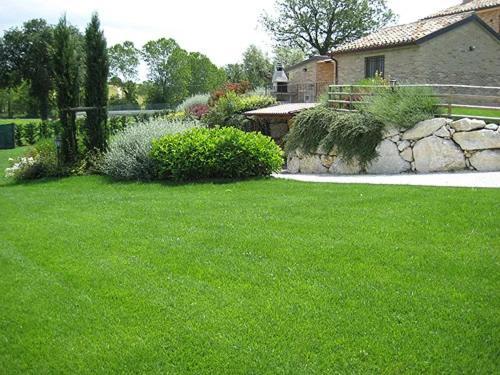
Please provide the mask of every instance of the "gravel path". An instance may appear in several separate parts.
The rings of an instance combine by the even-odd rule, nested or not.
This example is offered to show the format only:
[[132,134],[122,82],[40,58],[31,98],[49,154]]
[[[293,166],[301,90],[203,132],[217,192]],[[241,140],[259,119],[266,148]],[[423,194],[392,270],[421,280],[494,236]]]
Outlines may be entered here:
[[308,182],[351,184],[374,184],[397,185],[431,186],[448,187],[464,187],[487,188],[500,188],[500,172],[478,173],[480,172],[470,172],[468,173],[453,173],[431,174],[374,175],[337,176],[329,175],[317,175],[291,174],[283,173],[273,175],[277,178]]

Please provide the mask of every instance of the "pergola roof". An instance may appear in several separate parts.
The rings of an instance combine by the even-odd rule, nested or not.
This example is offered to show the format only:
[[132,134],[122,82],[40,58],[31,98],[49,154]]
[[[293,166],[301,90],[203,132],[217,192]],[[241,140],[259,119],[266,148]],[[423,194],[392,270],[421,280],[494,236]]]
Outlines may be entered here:
[[293,103],[289,104],[282,104],[265,108],[250,111],[243,113],[247,116],[268,117],[291,117],[296,114],[305,110],[316,107],[320,103]]

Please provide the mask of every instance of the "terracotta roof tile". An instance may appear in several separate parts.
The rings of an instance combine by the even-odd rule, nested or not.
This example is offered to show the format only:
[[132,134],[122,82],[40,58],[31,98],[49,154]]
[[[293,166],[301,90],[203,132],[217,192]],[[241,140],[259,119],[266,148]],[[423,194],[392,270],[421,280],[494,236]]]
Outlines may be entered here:
[[351,42],[342,45],[332,51],[333,54],[340,53],[366,50],[412,44],[436,32],[463,20],[471,16],[472,12],[463,13],[429,19],[420,20],[413,23],[388,27]]
[[438,12],[430,16],[426,17],[426,19],[465,12],[476,11],[493,7],[500,6],[500,0],[473,0],[466,4],[462,4],[454,6]]

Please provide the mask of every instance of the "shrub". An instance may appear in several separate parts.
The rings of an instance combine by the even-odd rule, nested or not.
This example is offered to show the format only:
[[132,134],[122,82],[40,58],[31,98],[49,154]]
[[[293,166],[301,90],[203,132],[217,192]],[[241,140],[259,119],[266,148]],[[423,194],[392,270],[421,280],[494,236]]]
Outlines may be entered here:
[[272,139],[258,133],[247,133],[234,128],[216,128],[214,129],[194,129],[181,134],[168,135],[158,140],[153,141],[152,155],[158,165],[159,178],[163,179],[186,180],[196,180],[214,178],[245,178],[259,176],[267,176],[280,170],[283,163],[282,152]]
[[329,152],[335,149],[347,162],[355,158],[364,166],[376,156],[376,148],[382,140],[383,124],[370,115],[355,113],[339,113],[322,105],[318,107],[305,111],[296,116],[292,127],[286,139],[286,152],[290,153],[298,149],[308,153],[314,153],[321,147],[324,151]]
[[155,175],[155,165],[150,156],[151,147],[151,143],[155,138],[159,138],[167,134],[171,134],[181,132],[191,128],[200,126],[199,122],[191,121],[187,122],[159,120],[153,120],[148,122],[138,123],[121,131],[111,138],[108,151],[104,154],[100,168],[101,172],[116,179],[127,180],[151,180]]
[[432,96],[433,92],[431,89],[419,87],[400,87],[394,90],[382,89],[377,90],[372,97],[366,97],[367,104],[363,105],[359,105],[358,109],[363,112],[371,115],[386,125],[400,127],[407,129],[412,127],[419,122],[425,120],[432,118],[441,113],[440,109],[437,106],[439,103],[438,99]]
[[24,127],[24,135],[26,142],[30,145],[32,145],[36,143],[37,137],[37,124],[33,123],[27,123]]
[[339,114],[336,112],[324,106],[317,106],[317,107],[301,112],[294,118],[292,126],[289,133],[286,138],[286,152],[289,153],[298,149],[302,150],[309,153],[316,152],[322,141],[328,133],[331,123],[335,122]]
[[220,98],[231,92],[242,95],[248,92],[251,87],[251,83],[248,81],[242,81],[238,83],[226,83],[223,87],[216,90],[210,95],[209,103],[211,106],[215,105]]
[[211,108],[207,105],[201,104],[190,106],[186,112],[186,114],[200,120],[209,113],[210,109]]
[[328,152],[335,148],[345,161],[349,161],[355,159],[364,167],[377,156],[376,148],[382,140],[384,125],[378,121],[371,115],[356,113],[342,113],[335,116],[334,120],[329,124],[328,133],[321,143],[322,148]]
[[176,111],[179,112],[185,112],[189,111],[192,107],[200,105],[208,105],[209,100],[211,95],[207,94],[197,94],[199,95],[194,95],[186,99],[177,107]]
[[11,167],[6,169],[5,174],[6,177],[12,177],[17,181],[38,179],[48,177],[55,177],[63,175],[64,171],[59,167],[57,157],[57,151],[53,140],[47,139],[41,140],[23,156],[15,160],[11,159],[12,164]]
[[266,107],[276,104],[275,98],[268,96],[245,96],[239,95],[234,92],[229,92],[219,99],[215,105],[204,118],[203,121],[212,127],[217,125],[222,126],[232,126],[243,129],[248,119],[246,119],[243,113],[248,111]]

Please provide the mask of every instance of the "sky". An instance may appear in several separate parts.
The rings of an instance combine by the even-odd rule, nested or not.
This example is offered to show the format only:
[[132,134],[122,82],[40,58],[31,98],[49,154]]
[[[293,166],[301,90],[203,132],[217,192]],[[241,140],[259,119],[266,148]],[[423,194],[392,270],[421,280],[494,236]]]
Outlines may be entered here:
[[[109,45],[129,40],[133,41],[138,48],[146,42],[163,37],[173,37],[185,50],[202,52],[219,66],[240,61],[244,50],[251,44],[255,44],[267,52],[272,51],[272,40],[259,24],[259,18],[264,10],[272,13],[274,0],[133,0],[0,0],[0,32],[34,18],[44,18],[50,23],[56,23],[61,15],[66,14],[69,22],[83,30],[88,22],[93,11],[98,11]],[[462,0],[387,0],[388,4],[399,17],[398,23],[408,23],[424,17],[438,10],[459,4]]]

